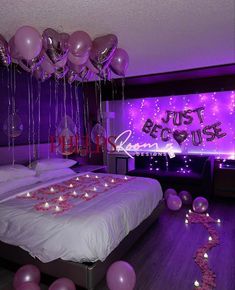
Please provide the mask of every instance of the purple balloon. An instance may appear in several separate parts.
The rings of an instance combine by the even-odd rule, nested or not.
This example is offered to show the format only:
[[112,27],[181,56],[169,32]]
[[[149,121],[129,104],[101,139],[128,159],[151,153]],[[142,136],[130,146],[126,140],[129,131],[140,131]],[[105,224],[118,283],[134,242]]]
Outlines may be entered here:
[[118,75],[121,76],[125,76],[125,74],[129,64],[129,58],[128,54],[125,50],[121,48],[117,48],[112,58],[112,60],[110,66],[113,72]]
[[208,208],[208,204],[209,206],[207,199],[203,197],[198,197],[194,199],[193,204],[193,210],[198,213],[202,213],[206,211]]
[[82,31],[77,31],[73,33],[72,33],[68,41],[69,52],[75,56],[83,56],[89,53],[91,49],[92,43],[92,41],[90,37],[86,32]]
[[15,289],[17,290],[40,290],[40,286],[37,284],[33,282],[27,282],[20,285],[20,286]]
[[76,286],[75,285],[70,279],[64,278],[60,278],[53,282],[53,283],[49,288],[49,290],[76,290]]
[[30,26],[23,26],[16,31],[14,38],[16,47],[22,57],[27,60],[31,60],[35,58],[40,54],[42,47],[42,38],[39,32],[34,28]]
[[179,193],[179,197],[181,198],[183,204],[187,205],[192,204],[192,198],[191,194],[187,191],[182,191]]
[[167,190],[166,188],[164,195],[164,197],[167,201],[167,198],[171,195],[177,195],[177,193],[175,189],[169,188]]
[[28,282],[33,282],[37,284],[39,284],[40,280],[40,272],[38,268],[36,266],[32,265],[25,265],[20,268],[19,268],[15,274],[13,282],[14,289],[22,285],[21,284]]
[[118,41],[117,36],[112,34],[107,34],[109,35],[102,36],[94,39],[93,43],[92,44],[92,48],[90,54],[90,58],[92,63],[100,70],[101,70],[103,64],[109,60],[113,55],[117,47]]
[[111,290],[133,290],[135,286],[136,282],[136,275],[134,270],[132,266],[128,263],[124,261],[118,261],[114,263],[109,267],[109,268],[106,275],[106,279],[108,287]]
[[182,202],[180,198],[176,195],[169,195],[167,199],[167,205],[170,210],[176,211],[180,209],[182,205]]

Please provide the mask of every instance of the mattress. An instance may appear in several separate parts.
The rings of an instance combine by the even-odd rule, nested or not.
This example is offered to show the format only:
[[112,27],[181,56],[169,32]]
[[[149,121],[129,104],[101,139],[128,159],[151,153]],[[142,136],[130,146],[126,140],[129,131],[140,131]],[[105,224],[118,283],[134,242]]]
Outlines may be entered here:
[[[0,240],[6,243],[18,246],[30,253],[31,256],[36,257],[44,263],[60,258],[64,260],[78,262],[94,262],[98,260],[103,261],[133,229],[149,216],[162,198],[162,190],[158,181],[153,179],[137,177],[126,177],[119,175],[83,173],[75,176],[51,180],[46,182],[42,181],[13,190],[6,195],[0,196]],[[61,199],[66,200],[66,206],[61,202],[57,207],[51,204]],[[53,188],[53,196],[48,192]],[[51,206],[46,208],[46,201]]]

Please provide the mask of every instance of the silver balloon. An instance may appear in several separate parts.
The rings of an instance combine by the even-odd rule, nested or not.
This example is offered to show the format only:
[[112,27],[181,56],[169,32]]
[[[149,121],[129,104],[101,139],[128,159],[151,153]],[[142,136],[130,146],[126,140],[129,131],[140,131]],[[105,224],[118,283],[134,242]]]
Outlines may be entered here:
[[71,130],[67,128],[64,128],[59,135],[59,139],[58,150],[62,155],[66,155],[67,156],[73,154],[75,151],[75,136]]
[[10,137],[15,138],[21,135],[23,131],[23,125],[21,120],[18,114],[14,113],[12,115],[11,113],[5,121],[3,125],[3,130],[6,135]]
[[11,62],[11,60],[8,44],[4,37],[1,34],[0,36],[0,64],[3,64],[5,66],[9,66]]
[[99,123],[98,123],[92,128],[91,133],[91,139],[94,144],[96,144],[103,145],[101,144],[105,143],[106,137],[106,131],[104,127]]

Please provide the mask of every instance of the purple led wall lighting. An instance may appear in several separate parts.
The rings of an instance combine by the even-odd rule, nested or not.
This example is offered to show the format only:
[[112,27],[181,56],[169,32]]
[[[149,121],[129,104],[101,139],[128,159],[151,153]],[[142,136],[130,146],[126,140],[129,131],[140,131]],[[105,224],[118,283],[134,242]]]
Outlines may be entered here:
[[[115,112],[115,119],[109,120],[109,134],[117,136],[127,130],[131,130],[131,134],[127,142],[133,144],[139,143],[140,144],[147,143],[152,144],[157,143],[158,148],[155,147],[143,148],[137,151],[153,152],[151,151],[166,152],[166,145],[171,143],[174,152],[202,154],[212,154],[222,158],[230,158],[234,159],[235,155],[235,91],[226,91],[224,92],[215,92],[199,94],[182,95],[167,97],[154,97],[142,99],[136,99],[121,101],[108,101],[109,112]],[[149,118],[156,125],[170,129],[164,133],[170,139],[164,142],[161,137],[161,129],[156,130],[156,134],[151,135],[143,131],[143,128]],[[176,127],[173,121],[173,114],[167,119],[167,111],[182,112],[189,112],[193,118],[193,122],[184,122]],[[218,122],[219,124],[215,129],[221,130],[217,135],[222,137],[215,138],[211,141],[208,141],[210,136],[202,133],[204,128],[212,125]],[[200,130],[202,137],[202,143],[196,147],[192,139],[192,133]],[[186,131],[188,134],[187,138],[180,144],[176,140],[174,135],[177,130],[180,132]],[[204,108],[201,113],[203,120],[200,119],[197,111],[191,112],[198,108]],[[169,119],[167,123],[163,121]]]

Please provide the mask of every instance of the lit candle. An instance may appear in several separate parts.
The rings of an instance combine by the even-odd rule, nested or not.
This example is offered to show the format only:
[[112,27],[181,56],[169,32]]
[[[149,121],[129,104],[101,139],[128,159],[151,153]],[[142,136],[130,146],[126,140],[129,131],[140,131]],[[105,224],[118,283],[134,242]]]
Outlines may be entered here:
[[204,253],[204,258],[207,259],[208,259],[208,254],[206,253]]
[[77,192],[75,191],[74,190],[72,194],[75,196],[77,195]]
[[212,241],[212,237],[210,235],[208,238],[209,241]]
[[31,196],[29,192],[27,192],[26,196],[29,197]]
[[217,223],[221,223],[221,220],[219,219],[217,219]]
[[185,224],[188,224],[188,220],[186,218],[185,220]]
[[45,202],[44,207],[47,208],[49,207],[49,203],[47,202]]
[[87,193],[85,193],[85,197],[88,198],[89,196],[89,194]]
[[58,211],[60,211],[60,207],[58,206],[56,206],[55,210]]
[[76,181],[79,181],[79,177],[78,178],[77,176]]
[[187,219],[189,216],[187,213],[186,215]]
[[113,184],[115,182],[113,178],[111,181]]
[[206,216],[209,217],[209,213],[206,213]]
[[189,211],[187,212],[191,213],[193,212],[189,209]]
[[72,188],[73,188],[73,184],[70,184],[69,187]]
[[200,285],[198,281],[196,281],[198,280],[194,281],[194,285],[195,287],[199,287]]
[[61,195],[59,198],[59,201],[63,201],[63,197]]
[[108,184],[106,183],[103,185],[106,187],[108,187]]
[[97,191],[97,188],[95,187],[92,189],[95,191]]
[[53,187],[51,187],[50,190],[50,192],[54,192],[55,191]]
[[128,180],[127,176],[125,176],[124,179],[127,180]]
[[89,178],[89,175],[87,173],[86,177]]
[[96,174],[95,178],[98,179],[99,178]]

